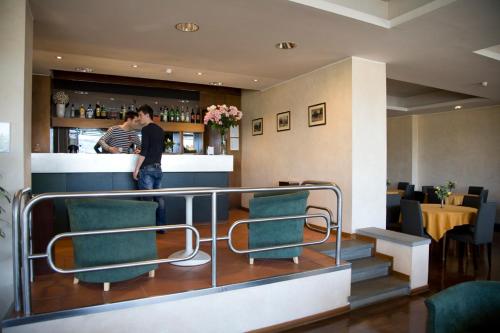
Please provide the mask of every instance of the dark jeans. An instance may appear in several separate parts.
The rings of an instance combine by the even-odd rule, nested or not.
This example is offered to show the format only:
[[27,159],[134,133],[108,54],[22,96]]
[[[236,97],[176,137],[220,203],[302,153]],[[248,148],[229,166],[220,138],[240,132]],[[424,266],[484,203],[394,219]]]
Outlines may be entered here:
[[[144,167],[140,169],[138,177],[138,189],[141,190],[159,189],[161,187],[162,173],[161,167],[157,166],[150,165]],[[158,203],[158,207],[156,213],[156,225],[166,225],[165,216],[165,201],[163,197],[154,197],[153,199],[144,197],[142,200],[153,200]]]

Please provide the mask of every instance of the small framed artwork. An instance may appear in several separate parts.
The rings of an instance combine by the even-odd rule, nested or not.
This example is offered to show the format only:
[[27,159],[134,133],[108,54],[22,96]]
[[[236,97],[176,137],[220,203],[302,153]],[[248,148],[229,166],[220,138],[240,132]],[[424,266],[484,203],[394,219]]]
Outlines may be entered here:
[[291,121],[290,116],[290,111],[285,111],[287,112],[278,113],[277,116],[277,131],[283,131],[290,130],[291,123],[289,122]]
[[252,119],[252,134],[253,136],[258,135],[262,135],[263,133],[263,118]]
[[326,103],[322,103],[318,104],[312,105],[308,107],[308,121],[309,127],[323,125],[327,124],[326,123]]

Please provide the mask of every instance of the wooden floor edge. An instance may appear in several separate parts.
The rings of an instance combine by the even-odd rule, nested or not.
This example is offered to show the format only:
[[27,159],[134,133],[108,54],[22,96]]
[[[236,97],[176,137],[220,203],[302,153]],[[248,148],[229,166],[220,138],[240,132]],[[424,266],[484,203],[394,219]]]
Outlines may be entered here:
[[410,296],[417,295],[428,291],[430,286],[426,285],[425,286],[419,287],[411,290],[410,292]]
[[278,324],[263,328],[250,331],[248,332],[257,333],[263,333],[278,332],[314,323],[323,320],[344,314],[350,311],[350,305],[349,305],[324,312],[301,318]]

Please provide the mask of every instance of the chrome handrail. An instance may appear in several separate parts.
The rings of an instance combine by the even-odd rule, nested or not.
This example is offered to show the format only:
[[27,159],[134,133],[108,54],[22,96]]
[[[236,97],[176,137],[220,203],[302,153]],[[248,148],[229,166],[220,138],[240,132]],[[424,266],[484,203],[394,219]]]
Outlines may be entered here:
[[[283,191],[283,187],[235,188],[214,188],[197,188],[191,189],[187,188],[167,189],[118,191],[55,193],[46,193],[35,196],[28,201],[22,210],[20,218],[22,254],[21,259],[22,264],[21,279],[22,301],[24,315],[31,315],[31,300],[30,277],[31,273],[30,262],[35,259],[47,258],[50,262],[52,247],[44,254],[32,254],[29,239],[31,213],[34,206],[43,201],[53,199],[86,198],[112,198],[135,197],[145,197],[206,194],[211,196],[212,205],[211,224],[211,238],[200,239],[197,233],[197,251],[201,242],[211,241],[212,249],[212,287],[217,287],[217,240],[230,240],[230,235],[223,237],[217,237],[217,195],[223,194],[236,193],[277,192]],[[329,190],[335,193],[337,206],[337,225],[327,229],[329,234],[330,229],[342,230],[342,192],[336,184],[323,182],[318,185],[287,186],[287,191],[321,190]],[[341,265],[341,232],[337,232],[336,239],[336,266]],[[313,244],[285,244],[268,250],[309,245]],[[331,217],[323,214],[307,214],[296,218],[314,215],[325,218],[327,222],[331,222]],[[137,232],[146,230],[135,230],[125,231],[121,229],[115,229],[110,232]],[[123,264],[126,265],[139,266],[144,264],[135,262]],[[188,260],[193,257],[189,256],[184,258],[176,259],[176,261]],[[54,238],[59,239],[65,236],[58,235],[51,240],[55,242]],[[166,226],[161,228],[169,229],[175,226]],[[160,264],[167,259],[158,259]],[[67,237],[76,233],[65,233]],[[156,227],[149,227],[148,230],[155,230]],[[238,224],[242,224],[246,220],[240,220]],[[21,210],[18,204],[15,210]],[[326,242],[326,237],[319,242]],[[58,267],[50,266],[57,271]],[[62,273],[70,273],[67,269]],[[232,250],[240,251],[233,247]],[[116,268],[114,266],[107,269]],[[16,280],[19,281],[19,275]]]
[[232,237],[233,230],[238,226],[244,224],[250,224],[254,223],[274,221],[293,220],[313,218],[319,217],[325,219],[325,225],[328,226],[330,221],[329,216],[322,214],[305,214],[307,215],[290,216],[286,216],[263,218],[258,218],[238,220],[233,224],[231,226],[228,231],[228,239],[227,239],[229,248],[234,252],[239,254],[243,254],[268,251],[280,249],[291,248],[301,246],[307,246],[319,244],[324,242],[329,239],[331,229],[327,227],[327,232],[324,238],[318,241],[305,242],[286,244],[265,247],[252,249],[243,250],[239,250],[235,248],[232,242],[233,238]]
[[325,230],[319,228],[316,226],[307,222],[307,219],[305,224],[305,226],[311,230],[323,233],[325,233],[327,229],[334,228],[336,228],[335,222],[333,219],[333,214],[331,210],[329,208],[320,206],[313,205],[309,205],[305,208],[307,213],[310,209],[313,209],[322,210],[327,212],[330,218],[330,223],[326,225]]

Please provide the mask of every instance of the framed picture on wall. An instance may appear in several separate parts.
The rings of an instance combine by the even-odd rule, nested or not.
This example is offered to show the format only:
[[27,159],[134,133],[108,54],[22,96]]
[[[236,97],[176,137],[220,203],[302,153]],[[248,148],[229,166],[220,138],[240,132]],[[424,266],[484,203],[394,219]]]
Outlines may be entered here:
[[252,134],[253,136],[258,135],[262,135],[263,133],[263,118],[252,119]]
[[290,130],[291,127],[290,111],[285,111],[287,112],[278,113],[277,116],[277,131],[285,131]]
[[309,127],[323,125],[327,124],[326,123],[326,103],[322,103],[318,104],[312,105],[308,107],[308,121]]

